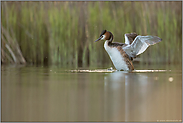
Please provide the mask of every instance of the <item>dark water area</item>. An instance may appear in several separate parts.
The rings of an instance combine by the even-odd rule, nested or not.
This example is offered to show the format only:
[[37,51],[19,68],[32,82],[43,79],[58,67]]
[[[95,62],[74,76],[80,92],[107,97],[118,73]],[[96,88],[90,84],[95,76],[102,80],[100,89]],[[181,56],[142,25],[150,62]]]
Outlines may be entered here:
[[[87,71],[78,71],[78,69],[66,68],[55,66],[48,67],[22,66],[1,66],[1,117],[2,121],[15,121],[19,122],[22,121],[26,122],[31,121],[82,121],[117,121],[121,122],[128,121],[141,121],[145,122],[152,121],[167,121],[171,122],[182,121],[182,66],[181,65],[159,65],[161,66],[146,65],[142,66],[136,65],[135,68],[140,71],[130,73],[122,71],[109,71],[105,68],[100,69],[88,68],[81,68]],[[165,70],[163,71],[147,71],[145,70]]]

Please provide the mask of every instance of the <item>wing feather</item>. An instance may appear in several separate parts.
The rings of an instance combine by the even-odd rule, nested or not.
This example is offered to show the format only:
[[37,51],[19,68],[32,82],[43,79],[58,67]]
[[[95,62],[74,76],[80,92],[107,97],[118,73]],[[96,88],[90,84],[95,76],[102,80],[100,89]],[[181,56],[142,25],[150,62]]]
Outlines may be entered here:
[[123,47],[123,50],[131,57],[135,57],[140,54],[144,52],[150,45],[153,45],[161,41],[162,39],[156,36],[149,36],[151,35],[146,36],[142,36],[138,35],[131,44],[130,44],[125,47]]
[[125,36],[125,44],[131,44],[138,35],[135,33],[127,33],[123,36]]

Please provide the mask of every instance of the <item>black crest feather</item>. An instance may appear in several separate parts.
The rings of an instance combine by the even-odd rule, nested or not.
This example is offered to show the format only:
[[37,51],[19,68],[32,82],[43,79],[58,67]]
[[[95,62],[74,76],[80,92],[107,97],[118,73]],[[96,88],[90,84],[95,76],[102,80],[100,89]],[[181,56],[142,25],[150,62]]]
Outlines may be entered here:
[[107,30],[103,30],[100,36],[100,37],[107,32],[105,31]]

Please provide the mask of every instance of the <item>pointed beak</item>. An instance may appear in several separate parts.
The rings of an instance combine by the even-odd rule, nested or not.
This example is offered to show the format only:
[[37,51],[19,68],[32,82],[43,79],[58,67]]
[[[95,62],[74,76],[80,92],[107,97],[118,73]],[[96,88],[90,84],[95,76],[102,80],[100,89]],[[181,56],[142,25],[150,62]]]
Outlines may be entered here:
[[99,41],[102,37],[103,36],[99,37],[96,41],[95,39],[95,42]]

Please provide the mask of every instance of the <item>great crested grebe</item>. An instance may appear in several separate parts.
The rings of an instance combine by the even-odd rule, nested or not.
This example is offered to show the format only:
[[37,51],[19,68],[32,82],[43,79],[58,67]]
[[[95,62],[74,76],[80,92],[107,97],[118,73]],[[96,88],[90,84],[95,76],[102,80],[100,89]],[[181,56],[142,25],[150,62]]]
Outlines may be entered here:
[[162,41],[162,39],[156,36],[149,36],[151,35],[144,36],[138,35],[135,33],[125,34],[125,43],[120,43],[114,42],[113,44],[113,35],[110,31],[104,30],[103,30],[100,36],[95,42],[101,40],[106,40],[104,44],[104,47],[111,59],[114,65],[117,70],[121,70],[130,71],[134,70],[134,67],[132,62],[133,60],[133,58],[135,58],[140,54],[144,52],[150,45],[153,45],[161,41]]

